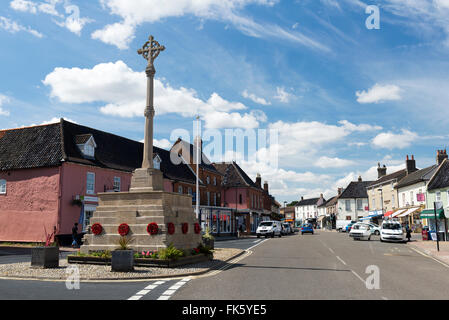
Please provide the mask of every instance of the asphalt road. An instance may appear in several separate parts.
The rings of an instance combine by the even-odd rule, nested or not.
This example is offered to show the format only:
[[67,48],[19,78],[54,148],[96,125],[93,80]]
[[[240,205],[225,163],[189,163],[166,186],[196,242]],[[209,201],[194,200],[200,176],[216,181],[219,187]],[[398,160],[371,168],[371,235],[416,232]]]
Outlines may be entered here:
[[[221,247],[236,247],[249,248],[249,253],[242,256],[222,270],[215,271],[210,274],[186,279],[176,279],[156,281],[107,283],[81,282],[79,290],[68,290],[64,282],[52,282],[9,280],[0,280],[0,299],[78,299],[99,300],[103,299],[136,300],[165,300],[169,299],[206,300],[234,300],[253,299],[257,300],[328,299],[374,299],[378,300],[403,299],[447,299],[449,295],[449,268],[442,264],[413,250],[407,244],[383,243],[377,240],[367,241],[354,241],[346,235],[333,232],[318,231],[313,235],[294,235],[280,238],[260,239],[254,238],[216,242]],[[379,289],[367,289],[366,280],[372,273],[365,273],[370,265],[379,270]]]

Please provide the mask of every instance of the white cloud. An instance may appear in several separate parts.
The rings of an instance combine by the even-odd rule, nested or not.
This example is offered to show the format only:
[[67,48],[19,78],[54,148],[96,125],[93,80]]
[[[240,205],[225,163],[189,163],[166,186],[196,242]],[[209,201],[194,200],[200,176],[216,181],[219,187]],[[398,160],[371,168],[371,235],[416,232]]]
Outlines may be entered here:
[[383,133],[378,134],[372,141],[372,145],[375,147],[380,148],[393,149],[397,148],[401,149],[410,146],[413,142],[417,140],[418,136],[417,134],[406,129],[402,129],[402,133],[396,134],[391,132]]
[[3,105],[10,102],[10,98],[4,95],[0,94],[0,115],[8,116],[10,115],[9,111],[5,110],[2,109],[2,105]]
[[[153,145],[162,149],[169,150],[171,148],[172,144],[173,143],[166,139],[156,140],[158,139],[153,139]],[[144,142],[143,140],[140,142]]]
[[[267,6],[272,6],[279,2],[278,0],[229,0],[225,1],[219,0],[174,0],[170,1],[162,0],[155,0],[151,1],[139,0],[132,1],[126,0],[101,0],[103,7],[108,8],[111,14],[120,16],[122,20],[121,22],[105,26],[103,29],[93,32],[92,37],[116,46],[120,49],[126,49],[134,36],[135,27],[146,22],[152,23],[168,17],[180,17],[186,15],[192,15],[202,20],[207,19],[222,21],[226,23],[230,23],[236,28],[248,36],[261,38],[264,37],[272,37],[291,41],[302,44],[313,49],[329,51],[327,47],[322,44],[299,32],[290,32],[276,25],[262,25],[249,18],[239,14],[239,11],[248,5],[253,4]],[[121,31],[115,34],[111,30],[116,30]]]
[[367,124],[363,124],[357,125],[353,124],[346,120],[342,120],[338,122],[339,124],[343,125],[343,127],[350,131],[360,132],[373,131],[380,130],[383,128],[380,126],[375,126]]
[[277,87],[277,95],[273,97],[283,103],[289,103],[291,99],[292,98],[295,96],[285,91],[285,88],[281,87]]
[[316,161],[315,166],[323,168],[336,168],[347,167],[355,164],[355,162],[351,160],[341,159],[337,157],[336,158],[332,158],[324,156],[322,157],[321,157]]
[[[106,104],[100,108],[101,113],[117,116],[126,117],[143,116],[146,98],[146,77],[145,72],[135,72],[122,61],[118,61],[114,63],[104,63],[96,65],[91,69],[69,68],[56,68],[44,79],[43,83],[51,88],[50,96],[56,98],[65,103],[85,103],[102,102]],[[155,93],[155,107],[157,115],[175,113],[185,117],[192,117],[198,114],[202,115],[208,128],[236,127],[253,128],[257,127],[259,122],[266,122],[266,116],[263,112],[255,110],[245,114],[241,114],[234,111],[248,109],[245,105],[239,102],[231,102],[224,99],[215,92],[210,95],[209,99],[205,101],[199,98],[195,90],[182,87],[174,88],[158,79],[155,79],[154,87]]]
[[31,34],[36,37],[41,38],[43,37],[43,34],[29,27],[25,27],[10,19],[0,16],[0,29],[3,29],[13,34],[22,31],[27,32]]
[[242,93],[242,95],[243,97],[251,100],[256,103],[263,105],[271,105],[271,102],[268,101],[263,98],[259,97],[252,93],[250,93],[246,90],[245,89]]
[[30,1],[24,0],[14,0],[10,2],[10,7],[16,11],[29,12],[34,14],[37,13],[37,5],[34,3]]
[[[26,0],[14,0],[10,2],[10,7],[15,10],[19,11],[33,13],[31,14],[42,13],[47,14],[64,20],[60,21],[52,19],[54,23],[61,27],[67,28],[71,32],[80,35],[82,30],[86,24],[93,21],[93,20],[83,17],[82,19],[80,16],[80,11],[78,6],[70,4],[70,1],[54,0],[45,0],[45,2],[37,2]],[[62,14],[57,11],[56,6],[58,5],[64,5],[65,12],[67,15],[66,17]]]
[[135,27],[133,24],[121,23],[117,23],[108,25],[104,28],[96,31],[92,33],[91,37],[94,39],[100,40],[104,43],[114,45],[118,48],[123,50],[128,48],[130,43],[134,38]]
[[357,98],[357,102],[362,104],[371,103],[379,103],[389,101],[401,100],[400,91],[402,90],[398,86],[394,85],[385,85],[375,84],[372,88],[367,91],[357,91],[356,94]]

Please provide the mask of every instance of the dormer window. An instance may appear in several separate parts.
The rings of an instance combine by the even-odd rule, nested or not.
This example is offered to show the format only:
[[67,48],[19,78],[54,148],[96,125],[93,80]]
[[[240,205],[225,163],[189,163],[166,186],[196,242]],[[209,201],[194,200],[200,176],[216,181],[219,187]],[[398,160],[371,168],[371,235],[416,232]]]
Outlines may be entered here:
[[94,139],[92,134],[85,134],[81,135],[78,135],[75,137],[76,143],[79,149],[83,155],[83,157],[88,158],[94,159],[95,157],[95,149],[97,146]]
[[156,169],[160,170],[161,159],[158,154],[156,154],[153,159],[153,168]]

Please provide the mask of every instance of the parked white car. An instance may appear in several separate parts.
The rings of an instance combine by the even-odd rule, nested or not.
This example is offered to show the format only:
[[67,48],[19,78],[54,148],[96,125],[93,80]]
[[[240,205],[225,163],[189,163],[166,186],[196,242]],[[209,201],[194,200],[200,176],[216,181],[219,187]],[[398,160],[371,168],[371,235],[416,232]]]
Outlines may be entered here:
[[264,221],[259,224],[259,225],[256,231],[256,234],[259,239],[262,236],[268,237],[269,236],[273,237],[277,235],[277,236],[281,237],[282,235],[282,229],[281,222],[277,221]]
[[349,236],[353,238],[354,240],[358,240],[365,239],[369,241],[371,238],[372,230],[370,226],[370,225],[363,223],[357,223],[352,226],[352,227],[349,233]]
[[405,235],[401,224],[397,221],[389,220],[385,220],[387,221],[383,221],[381,229],[381,235],[380,239],[382,242],[385,241],[397,241],[404,242],[405,240]]
[[379,234],[380,236],[381,228],[381,227],[373,223],[362,222],[370,226],[371,228],[371,233],[378,236]]

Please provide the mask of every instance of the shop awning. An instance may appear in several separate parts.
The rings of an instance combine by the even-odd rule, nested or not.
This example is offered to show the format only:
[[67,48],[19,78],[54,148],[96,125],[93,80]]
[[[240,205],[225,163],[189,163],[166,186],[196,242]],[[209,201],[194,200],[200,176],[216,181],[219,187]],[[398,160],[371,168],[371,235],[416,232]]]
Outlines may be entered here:
[[317,219],[318,222],[320,222],[327,216],[322,215],[324,216],[319,216]]
[[405,213],[407,210],[408,209],[400,209],[396,211],[392,214],[391,215],[392,218],[394,218],[400,215],[401,214]]
[[374,213],[376,214],[367,215],[369,216],[359,218],[358,220],[368,220],[375,217],[382,216],[382,213]]
[[388,217],[394,213],[394,211],[389,211],[385,213],[384,217]]
[[[434,209],[428,209],[422,211],[420,217],[422,219],[434,219],[435,217]],[[439,219],[443,219],[445,218],[443,209],[437,209],[437,218]]]
[[402,218],[400,217],[405,217],[419,210],[421,208],[419,207],[413,207],[415,208],[411,208],[407,210],[396,217]]

